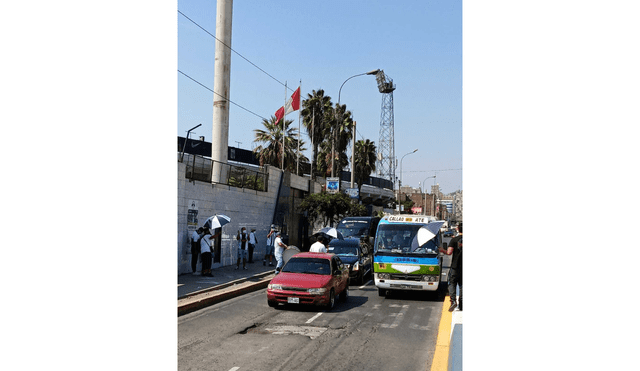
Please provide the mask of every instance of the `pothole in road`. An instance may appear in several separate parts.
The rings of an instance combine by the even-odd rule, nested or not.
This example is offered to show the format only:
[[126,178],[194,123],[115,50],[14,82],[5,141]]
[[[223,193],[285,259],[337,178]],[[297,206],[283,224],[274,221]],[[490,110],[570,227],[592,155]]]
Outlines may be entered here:
[[248,334],[246,333],[257,327],[260,324],[254,324],[250,326],[239,332],[237,333],[240,334]]
[[315,339],[324,333],[328,328],[324,327],[305,326],[283,325],[278,325],[264,328],[260,328],[255,324],[238,333],[242,334],[253,333],[262,334],[285,335],[300,335],[307,336],[311,339]]

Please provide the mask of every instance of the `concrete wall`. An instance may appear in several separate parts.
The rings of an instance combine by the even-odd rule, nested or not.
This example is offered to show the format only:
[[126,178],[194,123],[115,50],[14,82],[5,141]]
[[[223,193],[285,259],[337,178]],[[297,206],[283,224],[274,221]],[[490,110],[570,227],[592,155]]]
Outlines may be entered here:
[[178,274],[191,273],[190,263],[191,259],[188,224],[188,210],[194,203],[197,210],[198,227],[202,226],[208,217],[217,214],[223,214],[231,217],[231,222],[222,228],[221,256],[220,263],[215,263],[213,267],[235,264],[237,257],[237,241],[235,237],[238,230],[243,226],[250,230],[256,227],[256,236],[259,242],[254,251],[254,261],[260,261],[265,254],[266,238],[273,217],[282,170],[272,167],[268,167],[269,178],[268,183],[268,192],[263,192],[198,181],[190,181],[185,178],[186,164],[178,162],[177,180],[178,186],[178,212],[177,225],[178,231],[177,252]]

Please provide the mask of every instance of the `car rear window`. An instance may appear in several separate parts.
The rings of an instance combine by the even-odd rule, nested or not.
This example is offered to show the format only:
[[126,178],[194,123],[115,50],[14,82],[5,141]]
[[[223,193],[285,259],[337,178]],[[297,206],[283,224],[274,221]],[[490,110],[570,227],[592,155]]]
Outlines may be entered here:
[[312,258],[291,258],[283,268],[282,272],[327,275],[331,275],[330,262],[328,259]]

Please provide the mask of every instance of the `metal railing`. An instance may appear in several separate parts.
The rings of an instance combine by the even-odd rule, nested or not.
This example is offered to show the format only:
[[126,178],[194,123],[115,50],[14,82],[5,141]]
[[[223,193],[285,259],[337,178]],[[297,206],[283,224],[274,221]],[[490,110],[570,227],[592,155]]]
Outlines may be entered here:
[[250,189],[263,192],[268,192],[268,173],[264,171],[257,171],[241,166],[233,165],[209,159],[196,155],[191,155],[185,158],[186,169],[185,176],[187,179],[219,184],[224,184],[234,187]]

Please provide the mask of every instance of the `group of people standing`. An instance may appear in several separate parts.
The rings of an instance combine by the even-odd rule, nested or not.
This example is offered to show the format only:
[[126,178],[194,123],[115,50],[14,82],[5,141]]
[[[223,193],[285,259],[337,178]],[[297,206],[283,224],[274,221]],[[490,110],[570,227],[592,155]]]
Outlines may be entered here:
[[[207,227],[201,227],[191,233],[191,266],[194,276],[197,270],[198,257],[200,256],[202,267],[202,276],[212,277],[211,268],[214,251],[215,241],[221,232],[221,228],[216,228],[213,232]],[[236,236],[238,243],[238,249],[236,266],[236,270],[240,269],[240,262],[242,262],[242,269],[247,270],[247,263],[254,263],[253,258],[254,250],[258,244],[255,233],[256,229],[252,228],[250,233],[247,233],[247,228],[243,227],[238,232]],[[273,266],[273,257],[276,261],[276,274],[280,271],[283,265],[283,251],[289,248],[282,240],[280,231],[276,231],[275,225],[272,224],[266,240],[266,252],[263,259],[263,265],[266,265],[267,258],[270,266]]]
[[208,227],[202,227],[192,232],[191,241],[191,251],[192,255],[191,266],[193,274],[196,274],[198,255],[200,255],[202,264],[202,276],[213,277],[211,270],[212,260],[214,249],[215,239],[222,233],[220,228],[215,229],[213,234]]
[[238,241],[238,250],[236,270],[239,269],[241,260],[242,260],[244,270],[248,269],[246,266],[248,259],[248,263],[253,263],[253,252],[257,244],[257,240],[255,234],[255,229],[254,227],[248,235],[246,232],[246,228],[242,227],[241,231],[238,231],[236,238]]

